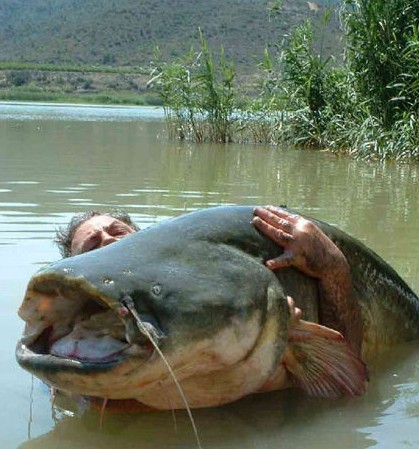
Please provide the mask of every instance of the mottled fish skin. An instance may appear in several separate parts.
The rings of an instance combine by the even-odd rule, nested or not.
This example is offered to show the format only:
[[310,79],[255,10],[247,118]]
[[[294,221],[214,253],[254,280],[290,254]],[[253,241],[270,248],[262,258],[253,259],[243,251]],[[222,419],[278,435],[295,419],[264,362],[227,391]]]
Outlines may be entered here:
[[335,243],[341,250],[349,262],[355,295],[360,306],[363,320],[363,354],[365,358],[369,359],[389,346],[395,344],[419,339],[419,298],[393,268],[376,253],[361,242],[333,226],[317,220],[313,220]]

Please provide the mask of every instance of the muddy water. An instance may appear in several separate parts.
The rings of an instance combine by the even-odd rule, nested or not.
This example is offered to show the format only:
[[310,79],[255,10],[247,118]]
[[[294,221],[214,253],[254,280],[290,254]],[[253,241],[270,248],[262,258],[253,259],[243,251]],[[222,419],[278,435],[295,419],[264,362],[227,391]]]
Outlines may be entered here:
[[[5,449],[100,448],[196,448],[191,427],[184,412],[177,412],[175,421],[171,413],[105,415],[101,430],[97,411],[85,412],[83,404],[65,400],[52,405],[48,389],[17,366],[14,357],[14,347],[23,326],[16,315],[28,278],[45,263],[59,258],[58,250],[52,243],[55,230],[66,223],[73,213],[93,208],[105,211],[116,206],[126,208],[142,228],[187,211],[222,204],[286,204],[302,212],[335,224],[363,241],[391,263],[415,290],[419,292],[419,166],[366,163],[336,157],[323,153],[256,146],[192,145],[168,141],[160,111],[135,108],[89,108],[37,105],[0,105],[0,281],[1,289],[0,330],[0,446]],[[368,447],[393,449],[419,447],[419,345],[415,343],[397,348],[380,358],[370,369],[371,384],[368,393],[360,399],[331,401],[309,399],[295,390],[255,396],[221,408],[194,411],[204,449],[338,448],[359,449]]]

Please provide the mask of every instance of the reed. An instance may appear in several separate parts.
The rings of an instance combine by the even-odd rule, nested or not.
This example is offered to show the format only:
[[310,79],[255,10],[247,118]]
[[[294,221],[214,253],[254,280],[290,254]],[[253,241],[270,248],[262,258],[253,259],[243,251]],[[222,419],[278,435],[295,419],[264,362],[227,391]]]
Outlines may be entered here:
[[418,36],[419,0],[345,0],[343,14],[347,40],[346,53],[347,68],[355,74],[356,89],[369,103],[371,114],[381,120],[385,128],[389,129],[398,121],[403,119],[405,112],[419,110],[419,41]]
[[192,47],[189,53],[171,63],[154,64],[152,75],[149,85],[157,88],[162,99],[169,128],[170,135],[182,139],[191,139],[198,142],[209,141],[226,143],[232,141],[232,133],[231,128],[234,121],[233,114],[236,102],[235,87],[235,73],[234,66],[226,60],[223,49],[221,47],[219,58],[219,64],[215,64],[212,52],[201,31],[199,31],[200,47],[197,53]]

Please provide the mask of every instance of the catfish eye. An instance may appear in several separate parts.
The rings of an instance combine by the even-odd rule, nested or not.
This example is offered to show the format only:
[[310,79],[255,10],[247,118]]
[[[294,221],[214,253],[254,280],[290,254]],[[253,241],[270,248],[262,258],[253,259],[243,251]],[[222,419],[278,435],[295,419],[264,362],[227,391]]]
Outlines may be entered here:
[[155,296],[160,296],[162,292],[162,288],[160,284],[154,284],[151,289],[151,293]]

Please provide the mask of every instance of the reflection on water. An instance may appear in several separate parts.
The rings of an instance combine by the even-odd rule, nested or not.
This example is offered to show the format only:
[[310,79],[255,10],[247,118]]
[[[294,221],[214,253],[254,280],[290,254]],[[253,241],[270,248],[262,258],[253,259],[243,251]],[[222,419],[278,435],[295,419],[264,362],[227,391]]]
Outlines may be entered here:
[[[2,288],[2,307],[0,311],[2,408],[0,414],[2,448],[86,448],[193,448],[196,444],[185,412],[176,412],[176,426],[170,413],[153,413],[142,415],[105,415],[104,429],[99,431],[97,412],[68,414],[72,404],[51,406],[49,392],[36,378],[31,395],[31,376],[19,368],[14,361],[14,347],[23,327],[15,314],[30,275],[42,265],[60,257],[51,241],[57,228],[66,224],[73,213],[92,208],[104,210],[115,207],[127,208],[141,228],[187,211],[222,204],[286,204],[300,211],[335,224],[364,241],[392,264],[415,290],[419,292],[419,169],[418,165],[366,164],[322,153],[255,146],[193,145],[167,141],[163,122],[126,119],[124,111],[106,108],[106,116],[88,122],[89,110],[73,108],[72,114],[82,120],[77,121],[58,111],[54,120],[47,108],[14,106],[13,117],[0,106],[0,137],[0,284]],[[317,401],[291,391],[251,397],[223,408],[194,411],[204,448],[356,448],[406,448],[419,446],[419,402],[418,344],[399,348],[384,356],[371,368],[371,383],[367,396],[351,401]]]

